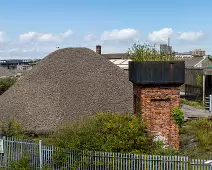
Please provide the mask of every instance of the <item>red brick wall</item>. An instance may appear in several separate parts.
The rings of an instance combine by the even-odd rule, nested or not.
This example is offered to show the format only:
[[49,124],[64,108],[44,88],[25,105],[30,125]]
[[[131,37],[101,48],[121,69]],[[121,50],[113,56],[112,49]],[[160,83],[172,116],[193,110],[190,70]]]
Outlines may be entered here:
[[151,133],[155,136],[157,136],[160,132],[162,136],[168,140],[168,145],[176,149],[177,150],[179,150],[180,143],[180,139],[178,126],[171,116],[171,111],[173,107],[179,107],[180,103],[180,91],[179,87],[145,87],[139,86],[134,84],[133,88],[134,92],[134,114],[138,114],[138,113],[140,109],[142,118],[146,120],[149,125],[149,129]]

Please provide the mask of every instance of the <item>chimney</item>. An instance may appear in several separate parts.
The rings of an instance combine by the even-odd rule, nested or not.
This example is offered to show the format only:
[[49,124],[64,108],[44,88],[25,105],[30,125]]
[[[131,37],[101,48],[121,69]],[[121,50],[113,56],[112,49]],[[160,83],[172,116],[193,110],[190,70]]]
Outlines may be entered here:
[[177,61],[175,62],[164,61],[148,62],[141,62],[129,61],[129,80],[133,83],[134,105],[134,114],[139,115],[144,119],[145,119],[148,125],[148,129],[153,136],[155,140],[160,140],[164,142],[165,146],[171,146],[173,149],[178,150],[180,149],[180,139],[179,128],[175,120],[172,116],[172,110],[180,107],[180,85],[184,84],[185,76],[185,63]]
[[100,56],[101,54],[101,45],[96,45],[96,54],[97,52]]

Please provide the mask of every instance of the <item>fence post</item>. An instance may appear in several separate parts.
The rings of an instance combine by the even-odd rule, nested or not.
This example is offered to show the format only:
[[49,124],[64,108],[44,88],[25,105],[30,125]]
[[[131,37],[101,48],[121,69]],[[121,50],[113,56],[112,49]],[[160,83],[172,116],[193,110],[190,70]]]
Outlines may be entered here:
[[42,148],[42,140],[39,140],[39,151],[40,165],[40,170],[42,170],[43,163],[43,159]]
[[212,109],[212,95],[209,95],[209,110],[211,113]]
[[4,159],[3,157],[4,161],[4,165],[7,169],[8,164],[7,151],[7,145],[6,138],[7,137],[3,136],[3,143],[4,155]]
[[190,156],[186,157],[188,158],[188,170],[192,170],[192,160]]

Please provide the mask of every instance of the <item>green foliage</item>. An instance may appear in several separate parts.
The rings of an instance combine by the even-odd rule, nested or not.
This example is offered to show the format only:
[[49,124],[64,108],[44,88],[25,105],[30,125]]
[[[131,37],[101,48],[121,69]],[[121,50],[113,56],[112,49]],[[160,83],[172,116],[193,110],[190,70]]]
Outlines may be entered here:
[[[183,129],[184,134],[188,137],[183,140],[187,140],[187,143],[191,143],[191,145],[189,148],[189,153],[192,157],[204,159],[210,159],[212,156],[212,122],[211,120],[207,120],[201,119],[203,120],[196,121],[192,121],[187,123],[187,124]],[[185,150],[184,148],[181,149]],[[188,138],[189,137],[191,138]]]
[[16,82],[16,78],[1,78],[0,81],[0,96],[2,94],[7,90]]
[[189,126],[191,126],[187,128],[190,130],[190,133],[196,135],[199,140],[201,145],[203,146],[207,146],[211,145],[212,147],[212,121],[206,120],[203,119],[203,120],[189,122],[188,125]]
[[172,61],[177,59],[171,54],[160,54],[158,50],[156,49],[155,44],[151,45],[152,44],[146,44],[142,45],[138,42],[139,43],[135,43],[131,48],[130,47],[127,53],[132,59],[133,61],[137,62],[154,61]]
[[154,154],[155,155],[160,155],[169,156],[178,155],[179,156],[183,154],[181,153],[180,152],[175,150],[170,147],[169,147],[165,149],[164,150],[161,146],[160,148],[158,148]]
[[114,113],[105,114],[101,113],[95,117],[67,125],[58,131],[58,133],[53,136],[52,135],[52,139],[44,141],[45,142],[50,143],[54,145],[63,148],[67,148],[71,150],[84,150],[95,151],[118,152],[135,152],[144,153],[153,152],[157,148],[157,144],[153,140],[152,136],[148,132],[146,123],[142,119],[141,121],[136,117],[128,115],[122,115]]
[[19,137],[24,137],[24,128],[22,124],[17,121],[14,120],[10,121],[6,127],[7,128],[3,128],[4,126],[2,123],[0,129],[1,134],[2,134],[9,137],[17,137],[21,138]]
[[180,103],[181,101],[181,105],[183,105],[183,104],[191,106],[197,109],[205,110],[205,109],[204,105],[199,102],[195,101],[189,101],[185,99],[181,99]]
[[54,153],[53,158],[55,166],[56,165],[62,167],[62,166],[66,161],[67,163],[68,157],[66,157],[70,154],[64,150],[60,150],[60,151]]
[[9,169],[14,170],[30,170],[34,169],[29,165],[30,160],[30,156],[27,154],[28,155],[24,155],[20,160],[16,161],[12,161],[9,165]]
[[198,87],[202,88],[203,84],[203,77],[200,75],[198,75],[196,79]]
[[178,108],[176,108],[172,110],[172,116],[176,122],[179,127],[181,128],[183,126],[184,120],[184,115],[183,111]]

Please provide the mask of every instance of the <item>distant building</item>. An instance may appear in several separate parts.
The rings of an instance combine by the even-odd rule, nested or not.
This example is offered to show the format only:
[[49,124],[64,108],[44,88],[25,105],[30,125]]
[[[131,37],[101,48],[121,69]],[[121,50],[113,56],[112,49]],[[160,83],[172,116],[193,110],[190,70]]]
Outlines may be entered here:
[[13,60],[0,60],[0,66],[4,67],[10,70],[28,70],[32,68],[31,62],[33,61],[28,59],[22,59],[24,60],[20,59],[13,59],[15,60],[11,59]]
[[205,56],[206,55],[206,51],[201,49],[196,49],[192,51],[191,50],[191,54],[194,56]]
[[163,54],[172,54],[172,46],[170,46],[166,44],[160,44],[160,53]]
[[175,52],[175,57],[180,58],[193,58],[193,54],[192,56],[191,52],[185,52],[181,53]]

